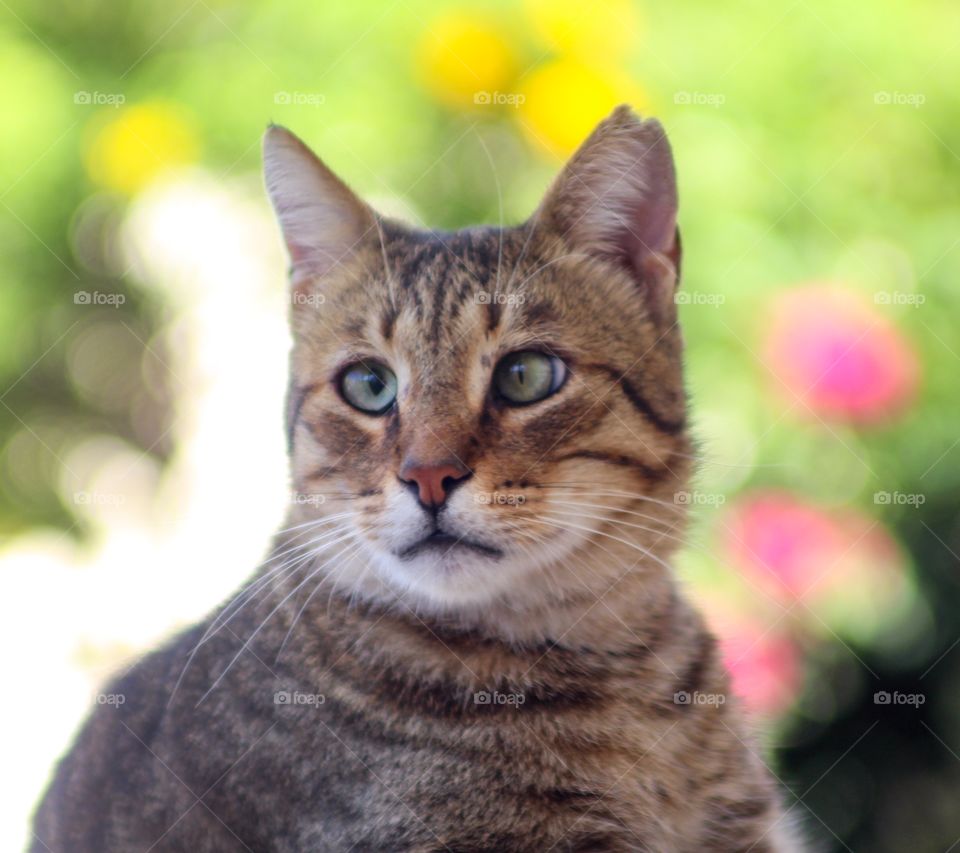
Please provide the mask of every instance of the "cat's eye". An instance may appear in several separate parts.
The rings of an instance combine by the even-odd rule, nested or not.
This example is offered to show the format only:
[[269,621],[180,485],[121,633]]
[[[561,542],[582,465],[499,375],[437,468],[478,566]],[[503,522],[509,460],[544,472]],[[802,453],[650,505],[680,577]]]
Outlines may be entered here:
[[544,399],[559,390],[567,376],[567,369],[562,359],[537,351],[523,351],[508,354],[498,364],[494,372],[493,383],[494,390],[500,398],[513,405],[527,405]]
[[360,362],[346,369],[342,374],[340,380],[340,390],[345,400],[355,408],[366,413],[378,415],[385,413],[395,402],[397,394],[397,380],[395,374],[384,365],[374,362]]

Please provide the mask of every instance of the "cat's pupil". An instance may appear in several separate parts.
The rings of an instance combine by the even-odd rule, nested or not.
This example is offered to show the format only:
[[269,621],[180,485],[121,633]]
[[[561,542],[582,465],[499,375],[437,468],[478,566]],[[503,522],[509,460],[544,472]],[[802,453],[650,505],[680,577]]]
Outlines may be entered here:
[[513,366],[512,370],[515,376],[518,383],[522,385],[525,383],[525,367],[522,363],[518,363]]
[[371,393],[376,397],[384,390],[385,385],[381,378],[375,373],[368,374],[367,380]]

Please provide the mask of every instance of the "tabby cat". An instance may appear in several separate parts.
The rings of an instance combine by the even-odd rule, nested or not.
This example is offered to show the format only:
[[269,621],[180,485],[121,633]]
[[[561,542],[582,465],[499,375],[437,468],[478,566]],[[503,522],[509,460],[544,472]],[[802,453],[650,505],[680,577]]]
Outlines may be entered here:
[[125,701],[99,705],[59,768],[36,816],[34,850],[70,853],[125,851],[778,851],[799,849],[787,829],[776,787],[741,720],[713,639],[700,616],[679,594],[669,560],[683,540],[685,505],[674,497],[688,487],[692,461],[674,293],[680,266],[675,173],[662,125],[621,107],[598,126],[563,170],[530,220],[514,228],[476,227],[450,233],[415,229],[375,214],[287,130],[271,125],[264,139],[265,180],[291,259],[292,350],[287,421],[295,501],[266,561],[234,599],[139,663],[105,691]]

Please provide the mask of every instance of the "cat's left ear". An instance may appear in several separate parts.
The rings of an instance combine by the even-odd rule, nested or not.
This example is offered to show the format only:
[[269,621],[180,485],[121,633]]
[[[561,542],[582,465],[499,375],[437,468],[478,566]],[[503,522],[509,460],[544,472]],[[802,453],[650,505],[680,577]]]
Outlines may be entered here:
[[365,240],[376,233],[375,213],[351,191],[303,142],[284,128],[272,124],[266,131],[263,141],[264,172],[266,187],[281,228],[291,261],[291,277],[294,284],[323,277],[354,254]]
[[620,106],[591,133],[558,176],[534,217],[536,223],[561,237],[573,250],[604,258],[628,269],[639,285],[654,319],[667,322],[675,316],[674,293],[679,276],[681,252],[677,221],[677,191],[673,159],[664,129],[656,119],[641,120],[626,106]]

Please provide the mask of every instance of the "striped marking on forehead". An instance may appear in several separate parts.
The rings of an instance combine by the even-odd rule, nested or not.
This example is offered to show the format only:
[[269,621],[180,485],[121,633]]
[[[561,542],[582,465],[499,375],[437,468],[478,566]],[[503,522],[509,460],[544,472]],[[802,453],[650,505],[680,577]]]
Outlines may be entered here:
[[[434,232],[400,239],[390,259],[393,274],[400,286],[400,297],[411,307],[423,333],[423,344],[437,354],[446,347],[444,329],[455,323],[466,306],[482,303],[481,293],[490,294],[496,290],[500,253],[500,232],[494,228],[449,233]],[[499,306],[486,301],[489,328],[495,327],[499,321]],[[389,327],[392,333],[392,320]]]

